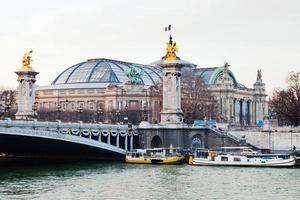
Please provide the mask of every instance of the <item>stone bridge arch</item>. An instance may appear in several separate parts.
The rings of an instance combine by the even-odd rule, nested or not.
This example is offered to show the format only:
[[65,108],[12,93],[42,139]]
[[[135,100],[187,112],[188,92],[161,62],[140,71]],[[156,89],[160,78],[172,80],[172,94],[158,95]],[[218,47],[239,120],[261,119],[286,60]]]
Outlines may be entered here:
[[151,148],[158,148],[163,147],[163,145],[161,137],[157,135],[155,135],[151,140]]

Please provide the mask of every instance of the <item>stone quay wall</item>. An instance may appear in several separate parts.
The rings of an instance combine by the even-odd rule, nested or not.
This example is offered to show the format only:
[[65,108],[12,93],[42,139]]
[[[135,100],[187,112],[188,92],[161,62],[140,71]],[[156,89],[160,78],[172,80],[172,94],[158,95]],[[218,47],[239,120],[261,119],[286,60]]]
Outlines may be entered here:
[[281,131],[229,131],[229,133],[237,137],[242,139],[243,138],[247,140],[245,141],[260,148],[269,148],[275,150],[290,150],[294,145],[299,151],[300,147],[300,129],[299,131],[295,129],[294,130],[290,129],[285,129]]

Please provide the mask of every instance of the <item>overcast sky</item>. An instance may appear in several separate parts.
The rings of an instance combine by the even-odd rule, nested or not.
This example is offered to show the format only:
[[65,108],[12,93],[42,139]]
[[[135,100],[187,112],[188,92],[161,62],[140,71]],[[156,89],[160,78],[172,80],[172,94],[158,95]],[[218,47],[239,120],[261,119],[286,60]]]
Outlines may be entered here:
[[164,27],[171,23],[173,27],[173,39],[178,43],[179,49],[178,56],[202,67],[209,67],[222,66],[225,60],[231,65],[231,69],[239,82],[250,88],[255,81],[257,69],[262,69],[263,80],[266,84],[268,93],[275,87],[284,87],[287,74],[291,71],[300,71],[300,0],[185,0],[171,1],[153,0],[109,0],[105,1],[97,0],[66,1],[58,0],[29,0],[23,1],[11,0],[7,1],[1,0],[0,13],[0,85],[15,88],[17,84],[15,71],[20,67],[23,54],[30,49],[34,50],[32,67],[39,72],[37,85],[48,85],[66,68],[90,58],[107,58],[146,64],[159,59],[164,55],[165,43],[168,39],[168,34],[164,32]]

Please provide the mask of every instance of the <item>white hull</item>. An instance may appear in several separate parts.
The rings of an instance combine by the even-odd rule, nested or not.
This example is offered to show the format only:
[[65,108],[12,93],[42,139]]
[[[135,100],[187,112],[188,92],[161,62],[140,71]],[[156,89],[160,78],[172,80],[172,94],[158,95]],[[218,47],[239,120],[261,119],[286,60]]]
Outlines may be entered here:
[[260,160],[248,162],[243,161],[239,162],[225,161],[213,161],[208,159],[200,158],[194,158],[193,161],[193,165],[206,166],[240,166],[259,167],[290,167],[294,166],[296,161],[295,160],[294,158],[284,159],[264,160]]

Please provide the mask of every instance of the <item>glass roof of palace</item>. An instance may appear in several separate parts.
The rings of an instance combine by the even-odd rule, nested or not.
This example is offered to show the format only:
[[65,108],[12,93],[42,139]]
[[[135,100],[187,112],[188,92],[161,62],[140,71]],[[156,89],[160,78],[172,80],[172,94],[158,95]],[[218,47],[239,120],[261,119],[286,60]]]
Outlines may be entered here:
[[[126,74],[128,73],[131,67],[135,68],[137,72],[141,72],[141,76],[142,84],[151,86],[156,84],[162,81],[162,68],[158,66],[143,65],[139,64],[120,61],[102,58],[100,59],[90,59],[84,62],[79,63],[74,65],[70,67],[64,71],[53,81],[52,85],[57,85],[72,84],[76,85],[86,83],[106,83],[110,83],[123,84],[129,81],[129,79]],[[215,70],[223,67],[210,67],[208,68],[194,68],[194,74],[197,76],[202,78],[206,84],[210,84],[209,81],[211,77]],[[237,87],[243,89],[247,88],[238,82]]]
[[162,72],[160,67],[156,67],[138,64],[125,62],[106,59],[90,59],[85,62],[79,63],[69,68],[64,71],[53,81],[52,85],[64,84],[83,83],[125,83],[129,80],[126,74],[130,70],[131,66],[135,68],[137,72],[141,72],[141,76],[142,84],[149,85],[154,85],[162,80]]

